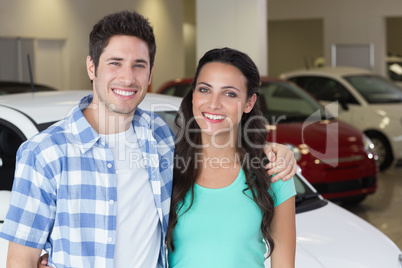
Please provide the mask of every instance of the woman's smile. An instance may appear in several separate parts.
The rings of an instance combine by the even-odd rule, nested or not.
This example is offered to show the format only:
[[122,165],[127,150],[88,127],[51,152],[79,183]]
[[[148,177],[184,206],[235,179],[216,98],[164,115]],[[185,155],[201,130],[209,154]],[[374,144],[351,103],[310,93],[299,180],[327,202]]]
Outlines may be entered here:
[[213,123],[217,123],[221,122],[227,118],[227,116],[225,116],[217,114],[213,114],[205,112],[202,112],[202,114],[207,121]]

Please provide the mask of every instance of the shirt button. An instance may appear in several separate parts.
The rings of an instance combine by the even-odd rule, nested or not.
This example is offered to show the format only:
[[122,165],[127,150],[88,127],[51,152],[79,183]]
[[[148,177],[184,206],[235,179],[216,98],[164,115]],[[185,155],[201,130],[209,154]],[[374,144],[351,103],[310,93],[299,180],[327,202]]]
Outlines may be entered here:
[[112,206],[114,204],[114,200],[110,200],[109,202]]
[[108,168],[111,168],[112,166],[111,162],[110,164],[109,162],[107,165]]
[[105,142],[103,140],[101,143],[102,146],[105,146]]
[[107,239],[108,243],[111,243],[112,242],[112,238],[110,237]]

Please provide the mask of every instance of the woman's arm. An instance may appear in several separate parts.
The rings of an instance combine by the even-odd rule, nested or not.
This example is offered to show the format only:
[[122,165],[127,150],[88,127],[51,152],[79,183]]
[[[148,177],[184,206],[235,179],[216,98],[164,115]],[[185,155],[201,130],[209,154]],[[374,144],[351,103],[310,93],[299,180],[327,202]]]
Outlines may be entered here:
[[37,266],[38,261],[40,254],[42,250],[37,248],[34,248],[23,245],[17,244],[18,243],[9,242],[7,257],[7,262],[6,266],[9,268],[27,267],[31,267],[33,268]]
[[271,268],[293,268],[295,265],[296,234],[295,219],[295,197],[293,196],[282,203],[275,208],[274,216],[273,220],[271,224],[271,232],[275,245],[274,251],[272,252],[271,259]]

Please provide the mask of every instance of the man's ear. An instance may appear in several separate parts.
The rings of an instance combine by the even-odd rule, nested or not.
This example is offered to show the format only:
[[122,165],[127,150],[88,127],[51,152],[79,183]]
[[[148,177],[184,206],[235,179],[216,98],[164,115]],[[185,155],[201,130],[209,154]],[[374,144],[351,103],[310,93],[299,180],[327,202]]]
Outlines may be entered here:
[[257,98],[256,94],[253,94],[247,101],[244,111],[244,113],[250,113],[253,108],[255,104]]
[[87,56],[86,61],[87,72],[90,79],[90,80],[94,80],[95,76],[96,76],[95,69],[95,65],[91,57],[89,56]]

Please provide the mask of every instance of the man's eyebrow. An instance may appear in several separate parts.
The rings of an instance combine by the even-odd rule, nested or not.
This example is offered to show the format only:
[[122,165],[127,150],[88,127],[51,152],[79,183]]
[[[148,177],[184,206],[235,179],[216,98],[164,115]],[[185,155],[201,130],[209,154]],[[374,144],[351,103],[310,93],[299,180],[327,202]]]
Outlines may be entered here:
[[[240,92],[241,90],[233,86],[225,86],[220,89],[233,89]],[[209,87],[213,87],[211,85],[205,82],[201,82],[197,83],[197,85],[201,85],[199,84],[205,85]]]
[[106,60],[108,61],[122,61],[123,59],[124,58],[115,57],[111,57]]
[[[106,60],[107,61],[123,61],[124,59],[125,58],[117,57],[111,57]],[[135,60],[135,63],[143,63],[147,65],[148,65],[148,61],[144,59],[139,59]]]
[[150,63],[146,60],[142,59],[138,59],[134,61],[137,63],[143,63],[147,65]]

